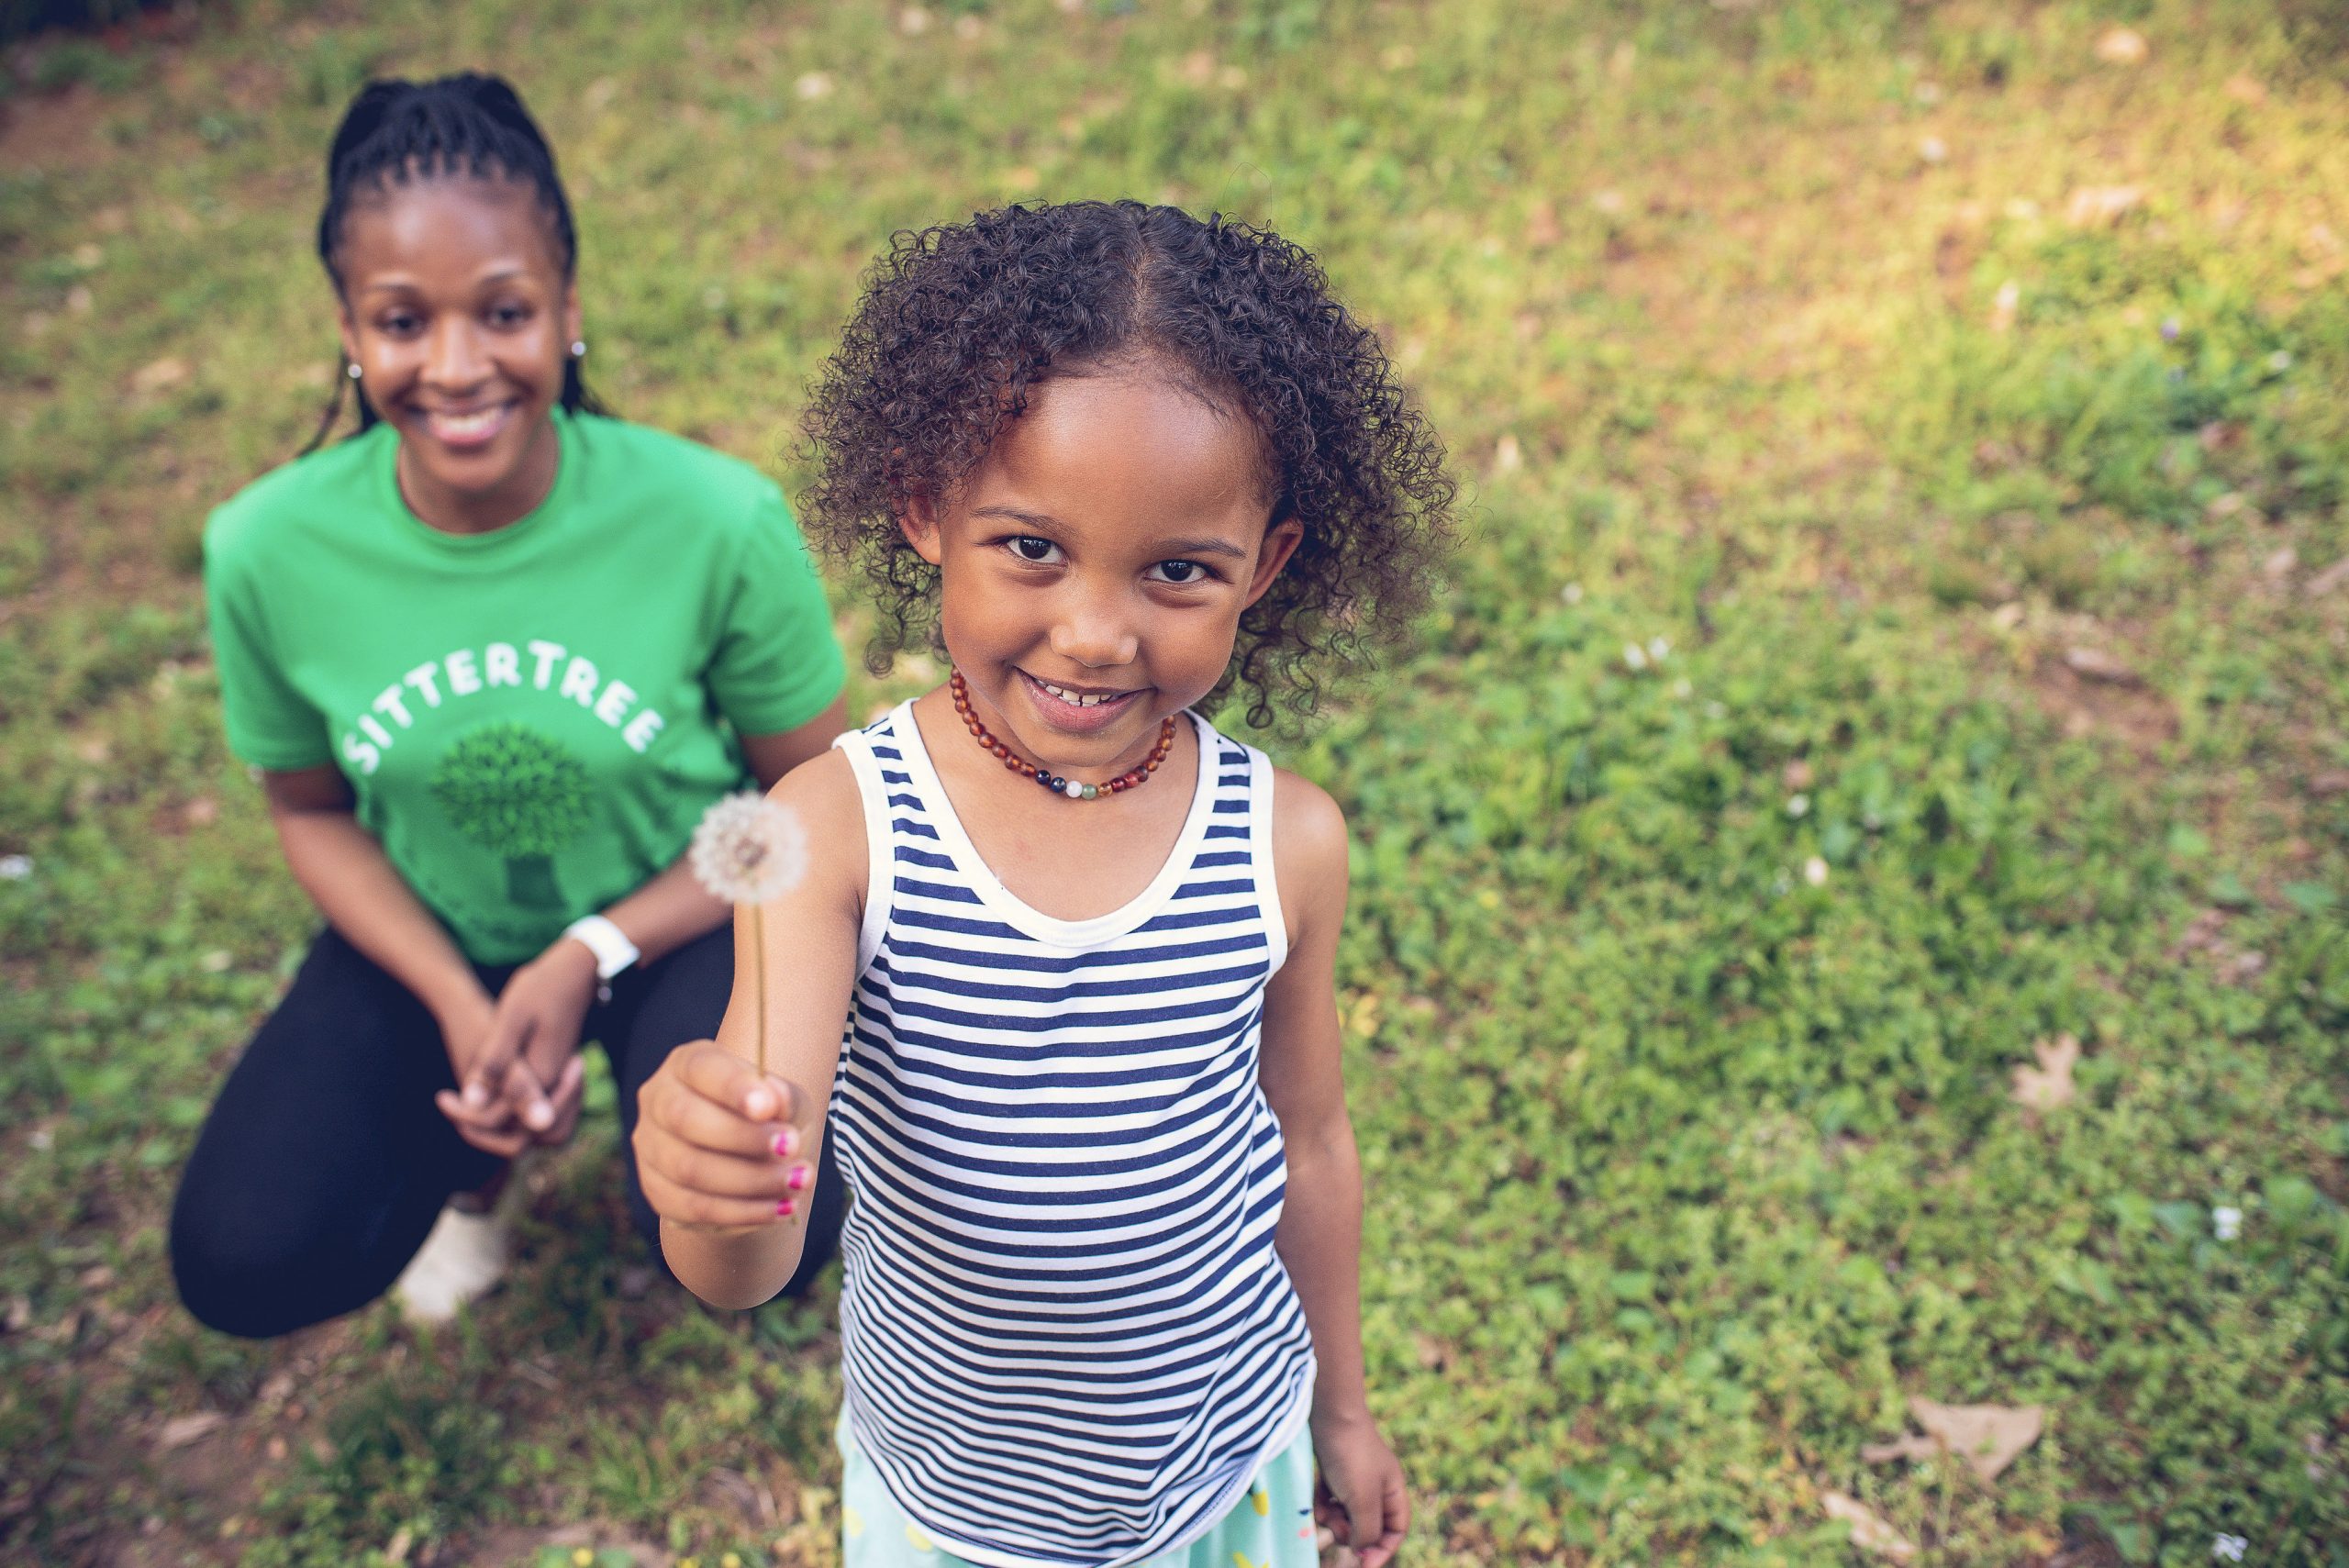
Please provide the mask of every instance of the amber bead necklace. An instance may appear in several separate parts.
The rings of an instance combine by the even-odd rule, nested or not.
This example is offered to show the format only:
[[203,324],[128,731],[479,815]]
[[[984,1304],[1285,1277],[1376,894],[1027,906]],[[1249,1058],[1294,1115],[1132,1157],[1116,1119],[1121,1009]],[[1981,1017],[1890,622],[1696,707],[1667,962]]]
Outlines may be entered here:
[[1175,717],[1170,715],[1163,722],[1159,739],[1143,762],[1122,775],[1097,785],[1062,777],[1026,760],[992,735],[972,711],[964,678],[958,669],[952,673],[949,684],[954,708],[978,743],[1013,772],[1024,773],[1050,791],[1072,799],[1093,800],[1132,789],[1146,782],[1171,751],[1175,733]]

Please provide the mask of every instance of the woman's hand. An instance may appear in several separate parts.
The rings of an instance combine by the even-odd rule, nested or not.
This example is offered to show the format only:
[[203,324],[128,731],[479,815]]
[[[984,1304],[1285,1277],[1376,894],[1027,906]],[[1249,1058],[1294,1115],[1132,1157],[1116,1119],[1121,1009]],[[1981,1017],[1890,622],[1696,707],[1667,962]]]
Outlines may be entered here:
[[814,1183],[814,1169],[804,1156],[812,1140],[800,1123],[806,1101],[788,1082],[772,1074],[762,1076],[751,1062],[708,1040],[676,1047],[639,1093],[640,1113],[633,1140],[641,1187],[653,1210],[670,1224],[702,1231],[740,1232],[771,1225],[803,1209]]
[[458,1093],[441,1091],[435,1100],[467,1143],[509,1159],[529,1144],[560,1145],[574,1131],[583,1101],[584,1063],[578,1051],[584,1015],[595,995],[597,977],[596,956],[582,944],[565,937],[515,972],[491,1007],[490,1018],[468,1040],[466,1020],[442,1023],[461,1084]]
[[1382,1568],[1394,1555],[1408,1527],[1410,1507],[1400,1465],[1366,1409],[1344,1416],[1316,1415],[1312,1422],[1314,1446],[1319,1471],[1315,1497],[1316,1523],[1333,1531],[1336,1540],[1355,1552],[1361,1568]]

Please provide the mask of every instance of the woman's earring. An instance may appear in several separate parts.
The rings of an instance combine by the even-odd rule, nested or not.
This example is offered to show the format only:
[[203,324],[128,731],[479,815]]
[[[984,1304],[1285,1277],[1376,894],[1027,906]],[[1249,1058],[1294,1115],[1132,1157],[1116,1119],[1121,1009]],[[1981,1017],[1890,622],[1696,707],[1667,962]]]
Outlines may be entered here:
[[570,346],[571,356],[574,359],[584,359],[588,348],[584,339],[574,339]]
[[347,374],[353,381],[361,380],[362,373],[362,368],[357,363],[349,363],[347,367]]

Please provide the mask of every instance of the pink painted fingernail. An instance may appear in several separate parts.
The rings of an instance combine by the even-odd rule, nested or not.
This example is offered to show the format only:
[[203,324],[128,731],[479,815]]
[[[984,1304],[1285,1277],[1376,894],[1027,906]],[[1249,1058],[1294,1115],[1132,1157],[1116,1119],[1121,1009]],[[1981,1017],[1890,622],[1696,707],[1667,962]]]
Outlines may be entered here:
[[778,1216],[791,1216],[796,1210],[796,1201],[790,1198],[785,1198],[779,1201],[776,1207],[776,1212]]
[[796,1151],[799,1142],[795,1131],[787,1128],[776,1133],[772,1145],[774,1152],[779,1157],[787,1157]]
[[807,1188],[812,1182],[812,1175],[807,1165],[802,1164],[794,1167],[787,1173],[786,1181],[789,1187],[796,1191]]

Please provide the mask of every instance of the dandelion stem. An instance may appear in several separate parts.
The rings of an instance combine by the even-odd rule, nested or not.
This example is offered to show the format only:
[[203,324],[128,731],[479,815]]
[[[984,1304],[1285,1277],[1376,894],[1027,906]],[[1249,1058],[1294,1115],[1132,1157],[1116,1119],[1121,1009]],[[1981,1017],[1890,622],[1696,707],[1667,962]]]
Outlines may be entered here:
[[753,965],[755,1012],[757,1037],[757,1064],[762,1078],[767,1074],[767,1038],[763,973],[763,906],[752,903],[751,909],[753,941]]

